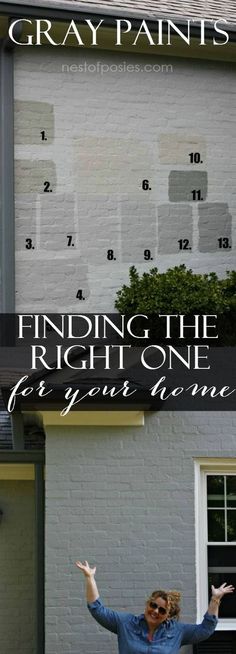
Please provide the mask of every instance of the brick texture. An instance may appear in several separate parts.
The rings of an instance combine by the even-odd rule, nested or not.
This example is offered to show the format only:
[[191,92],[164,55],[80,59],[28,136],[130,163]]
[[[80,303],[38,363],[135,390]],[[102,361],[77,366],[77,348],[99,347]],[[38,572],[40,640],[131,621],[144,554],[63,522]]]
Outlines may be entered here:
[[236,414],[182,413],[163,413],[146,415],[145,426],[141,428],[71,428],[49,429],[47,433],[46,530],[46,611],[47,621],[46,654],[92,654],[114,654],[118,651],[115,637],[98,627],[89,615],[85,605],[83,577],[73,563],[79,558],[97,564],[97,581],[103,601],[111,607],[141,613],[147,596],[155,587],[176,588],[183,592],[182,619],[194,623],[196,615],[194,496],[194,458],[200,456],[235,457]]
[[[228,220],[232,249],[213,252],[210,240],[211,224],[207,225],[213,202],[224,207],[224,215],[235,216],[236,198],[232,181],[235,147],[235,70],[225,64],[170,59],[166,62],[153,57],[127,56],[125,63],[140,67],[136,72],[118,71],[125,55],[66,50],[54,49],[24,51],[18,49],[15,56],[16,132],[28,127],[20,117],[19,102],[53,104],[54,134],[50,142],[37,143],[30,125],[27,143],[19,136],[15,150],[17,162],[35,160],[35,176],[23,184],[23,164],[19,173],[19,197],[16,202],[19,219],[16,224],[17,259],[16,264],[17,310],[22,311],[81,311],[81,303],[76,301],[77,289],[85,290],[82,311],[105,312],[113,309],[116,290],[127,281],[129,265],[136,264],[140,272],[150,269],[150,262],[140,262],[141,245],[145,250],[154,238],[154,264],[161,270],[184,262],[198,272],[214,270],[221,275],[235,266],[235,221]],[[52,429],[47,432],[46,531],[46,654],[113,654],[117,651],[114,637],[97,626],[86,610],[83,593],[83,580],[73,564],[78,556],[97,563],[99,588],[104,601],[115,608],[142,611],[146,596],[154,586],[176,587],[183,591],[183,619],[194,621],[196,610],[193,458],[197,456],[235,457],[235,415],[163,413],[147,416],[144,429]],[[170,170],[190,171],[187,155],[195,149],[202,154],[201,170],[208,174],[207,209],[199,221],[199,204],[175,200],[169,203],[168,182]],[[170,222],[174,205],[178,205],[177,219],[183,203],[184,223],[189,218],[192,251],[176,252],[176,241],[166,245],[172,227],[164,227],[165,217]],[[28,230],[29,205],[32,196],[32,236],[35,250],[24,248],[24,206]],[[42,188],[49,162],[53,173],[53,192],[45,198]],[[172,64],[173,72],[144,71],[144,64],[153,65]],[[204,225],[209,250],[199,249],[199,224]],[[178,161],[176,134],[183,135],[184,144]],[[142,212],[148,244],[142,238],[140,217]],[[93,67],[85,72],[69,68],[75,64]],[[151,190],[142,191],[142,179],[149,179]],[[68,226],[73,237],[74,247],[67,245]],[[165,138],[169,142],[166,158],[162,155]],[[107,260],[107,249],[114,250],[114,260]],[[114,67],[101,75],[101,64]],[[56,249],[53,234],[54,222],[57,226]],[[44,129],[43,120],[38,126],[39,133]],[[218,236],[214,220],[214,239]],[[187,238],[181,232],[175,238]],[[32,193],[25,188],[32,183]],[[219,223],[219,237],[224,237]]]
[[[116,53],[88,52],[76,49],[17,49],[15,56],[15,128],[17,143],[15,147],[16,167],[16,295],[17,311],[31,311],[105,312],[113,309],[116,292],[128,279],[129,265],[136,264],[140,272],[150,270],[150,261],[144,261],[144,250],[151,250],[151,264],[162,270],[183,262],[197,272],[215,271],[221,275],[235,267],[236,227],[235,223],[236,199],[232,177],[235,164],[235,75],[233,67],[226,64],[193,60],[133,56]],[[191,249],[180,251],[179,239],[190,240]],[[201,163],[190,163],[190,152],[200,152]],[[200,189],[202,201],[193,201],[192,191]],[[220,248],[218,238],[228,238],[229,248]],[[168,226],[163,223],[163,205],[168,216]],[[142,190],[143,179],[149,180],[149,190]],[[183,222],[179,224],[180,206],[184,205]],[[83,291],[84,302],[76,298],[79,288]],[[48,141],[39,141],[42,130]],[[50,182],[49,192],[44,192],[46,181]],[[31,239],[33,247],[27,247],[27,239]],[[72,237],[72,245],[68,245],[68,236]]]

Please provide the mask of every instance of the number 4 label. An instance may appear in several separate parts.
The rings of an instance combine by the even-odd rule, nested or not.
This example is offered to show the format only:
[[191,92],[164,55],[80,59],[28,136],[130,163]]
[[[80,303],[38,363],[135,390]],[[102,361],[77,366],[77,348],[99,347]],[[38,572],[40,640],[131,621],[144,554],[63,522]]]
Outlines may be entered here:
[[78,289],[76,296],[77,299],[80,300],[85,300],[85,297],[83,295],[83,291],[82,289]]

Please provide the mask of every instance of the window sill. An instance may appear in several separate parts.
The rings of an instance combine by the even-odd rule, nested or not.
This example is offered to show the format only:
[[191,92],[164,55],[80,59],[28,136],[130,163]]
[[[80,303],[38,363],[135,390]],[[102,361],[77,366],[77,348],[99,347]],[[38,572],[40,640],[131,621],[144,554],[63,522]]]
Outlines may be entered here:
[[236,618],[234,619],[230,619],[230,618],[228,619],[219,619],[219,621],[216,628],[216,631],[236,631]]

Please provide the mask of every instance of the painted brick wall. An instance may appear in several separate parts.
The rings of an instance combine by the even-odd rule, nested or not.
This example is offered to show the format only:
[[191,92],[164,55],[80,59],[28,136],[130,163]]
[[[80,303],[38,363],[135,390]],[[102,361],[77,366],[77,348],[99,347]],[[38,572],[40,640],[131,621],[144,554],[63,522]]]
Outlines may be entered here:
[[217,417],[208,413],[167,413],[147,415],[144,428],[64,428],[48,430],[46,443],[47,455],[46,508],[46,654],[92,654],[116,654],[116,638],[98,626],[89,615],[85,605],[83,577],[73,564],[79,557],[97,564],[97,580],[102,598],[110,607],[141,613],[146,597],[155,587],[176,588],[183,591],[182,619],[190,622],[196,620],[194,493],[194,458],[200,456],[235,457],[236,415],[217,413]]
[[[51,48],[18,49],[15,55],[15,106],[16,266],[17,307],[18,311],[108,311],[113,309],[116,290],[128,279],[128,267],[134,263],[141,272],[156,264],[162,270],[182,262],[198,271],[216,271],[222,275],[235,264],[236,226],[235,222],[236,196],[233,182],[236,162],[235,107],[235,65],[226,63],[134,56],[116,53],[86,52],[79,49]],[[190,152],[200,152],[202,164],[190,164]],[[202,200],[193,202],[192,191],[200,189]],[[180,239],[188,239],[188,249],[180,252]],[[144,191],[141,184],[147,178],[152,190]],[[151,260],[144,262],[144,250],[150,250]],[[226,249],[219,247],[219,238],[226,238]],[[84,301],[75,298],[80,288]],[[44,192],[46,180],[50,182],[49,192]],[[67,234],[72,236],[72,244],[68,246]],[[109,250],[113,251],[113,259],[107,259]],[[107,67],[102,75],[101,66]]]
[[6,481],[0,480],[0,506],[3,511],[3,518],[0,528],[1,533],[0,542],[0,577],[1,581],[0,604],[1,642],[1,653],[6,654],[35,654],[35,600],[34,565],[34,483],[29,481]]
[[[116,290],[128,279],[128,267],[134,263],[141,272],[156,264],[160,270],[183,262],[197,271],[215,271],[222,275],[235,265],[235,220],[236,198],[233,181],[235,166],[235,67],[231,64],[174,59],[164,62],[173,66],[173,72],[119,72],[113,69],[101,75],[101,64],[116,66],[126,64],[144,66],[142,57],[42,48],[28,51],[18,49],[15,56],[16,262],[17,311],[104,312],[113,309]],[[165,414],[147,417],[145,429],[50,430],[47,436],[46,577],[46,654],[116,654],[115,639],[91,621],[84,604],[82,578],[73,563],[78,556],[97,562],[99,587],[104,600],[112,606],[141,612],[146,595],[154,585],[175,586],[184,590],[183,618],[190,621],[195,619],[195,565],[193,456],[234,456],[235,417],[222,415]],[[203,164],[190,165],[189,155],[193,151],[201,152]],[[179,238],[188,239],[191,250],[178,252]],[[191,191],[201,188],[203,200],[191,202]],[[228,238],[229,249],[219,249],[217,244],[220,237]],[[143,249],[151,249],[152,261],[143,263]],[[142,191],[142,179],[149,179],[151,191]],[[162,59],[145,58],[145,63],[163,65]],[[86,72],[78,72],[79,64],[96,67]],[[77,289],[82,289],[84,301],[76,300]],[[51,193],[44,193],[44,182],[49,180]],[[113,250],[115,259],[107,260],[107,250]],[[73,245],[67,246],[67,234],[72,234]],[[41,131],[45,131],[47,141],[42,141]]]

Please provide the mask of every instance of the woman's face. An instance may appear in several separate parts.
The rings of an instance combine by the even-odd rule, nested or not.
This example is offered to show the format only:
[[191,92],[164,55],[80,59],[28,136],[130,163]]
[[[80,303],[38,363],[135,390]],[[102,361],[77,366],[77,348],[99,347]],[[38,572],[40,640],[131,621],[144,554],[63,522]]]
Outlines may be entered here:
[[146,621],[150,630],[155,630],[162,622],[166,620],[167,616],[167,601],[160,597],[156,597],[148,601],[145,608],[145,613],[144,613]]

